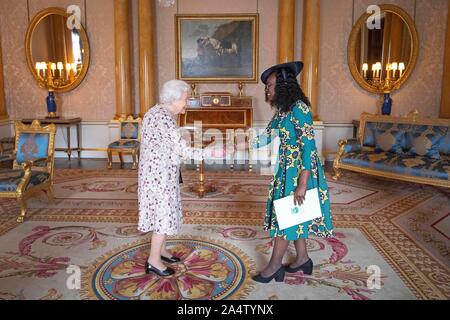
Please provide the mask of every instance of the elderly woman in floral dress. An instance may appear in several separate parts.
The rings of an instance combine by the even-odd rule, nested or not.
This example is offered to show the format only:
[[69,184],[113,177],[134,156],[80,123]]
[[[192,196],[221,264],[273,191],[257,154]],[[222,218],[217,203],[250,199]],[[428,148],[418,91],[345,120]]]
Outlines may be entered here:
[[141,144],[138,185],[139,218],[138,229],[142,232],[153,232],[152,237],[150,255],[145,267],[146,273],[153,272],[161,276],[169,276],[175,273],[173,269],[165,266],[163,262],[172,263],[180,262],[179,258],[173,256],[166,248],[166,236],[179,234],[182,223],[182,212],[179,182],[180,170],[180,165],[183,159],[192,159],[201,160],[203,156],[202,150],[188,147],[182,138],[176,120],[177,115],[185,113],[188,94],[190,88],[187,83],[177,80],[170,80],[163,85],[160,95],[160,103],[149,110],[144,117],[141,134]]

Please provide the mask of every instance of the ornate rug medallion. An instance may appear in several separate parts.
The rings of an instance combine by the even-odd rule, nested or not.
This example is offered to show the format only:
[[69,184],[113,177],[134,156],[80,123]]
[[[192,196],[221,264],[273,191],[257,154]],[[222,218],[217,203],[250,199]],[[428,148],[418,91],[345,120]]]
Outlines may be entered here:
[[207,239],[192,238],[183,236],[167,240],[167,246],[174,256],[179,257],[181,262],[169,265],[176,271],[174,275],[169,277],[160,277],[153,273],[145,274],[144,270],[150,249],[150,242],[134,244],[125,248],[120,248],[113,253],[106,254],[95,263],[87,273],[83,280],[83,298],[113,300],[123,300],[194,299],[198,300],[209,299],[217,300],[226,299],[241,299],[247,294],[251,281],[248,270],[253,268],[254,263],[239,249],[231,245]]

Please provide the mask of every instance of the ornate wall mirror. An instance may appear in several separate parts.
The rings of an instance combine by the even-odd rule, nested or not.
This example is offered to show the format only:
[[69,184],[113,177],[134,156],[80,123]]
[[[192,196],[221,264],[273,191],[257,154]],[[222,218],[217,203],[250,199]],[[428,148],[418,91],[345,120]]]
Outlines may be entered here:
[[80,22],[78,30],[76,26],[72,29],[68,26],[67,21],[69,17],[65,10],[58,8],[47,8],[36,15],[31,22],[27,30],[25,46],[28,65],[33,75],[40,86],[50,91],[61,92],[67,92],[72,90],[80,84],[86,75],[89,65],[89,44],[87,35]]
[[348,44],[348,62],[351,73],[356,82],[364,89],[372,93],[389,95],[392,91],[400,88],[410,76],[416,64],[419,50],[419,36],[414,21],[404,10],[394,5],[385,5],[376,6],[371,13],[364,13],[355,24],[351,33]]

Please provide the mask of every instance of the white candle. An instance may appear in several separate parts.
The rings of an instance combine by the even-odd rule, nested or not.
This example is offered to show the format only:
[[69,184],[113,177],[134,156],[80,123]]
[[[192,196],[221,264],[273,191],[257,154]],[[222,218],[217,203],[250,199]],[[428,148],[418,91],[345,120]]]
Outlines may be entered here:
[[71,64],[70,63],[66,63],[66,78],[68,81],[69,77],[71,68]]
[[372,78],[375,78],[376,72],[376,66],[374,63],[372,66]]
[[43,71],[43,77],[47,76],[46,75],[47,65],[45,62],[41,62],[41,68]]
[[400,62],[399,65],[399,67],[398,67],[400,71],[400,73],[399,77],[402,77],[403,72],[405,69],[405,64],[402,62]]
[[38,77],[40,77],[41,64],[42,63],[38,62],[36,64],[36,69]]
[[59,71],[59,76],[62,80],[62,70],[64,69],[63,64],[62,62],[58,62],[57,64],[57,68]]
[[51,63],[51,72],[53,77],[55,77],[56,65],[55,63]]
[[382,67],[381,62],[377,62],[377,77],[379,78],[381,77],[381,73]]
[[72,63],[72,65],[71,63],[72,69],[74,73],[75,76],[77,73],[77,65],[74,63]]
[[393,62],[395,63],[392,63],[393,76],[395,79],[396,72],[398,68],[398,66],[397,62]]
[[367,63],[364,63],[362,68],[364,76],[365,79],[367,77],[368,65]]

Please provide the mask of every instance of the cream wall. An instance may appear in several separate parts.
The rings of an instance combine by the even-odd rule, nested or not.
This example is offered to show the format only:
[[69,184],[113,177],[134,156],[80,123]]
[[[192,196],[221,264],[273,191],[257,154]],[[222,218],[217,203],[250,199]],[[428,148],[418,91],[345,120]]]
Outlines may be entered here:
[[[193,14],[197,13],[202,14],[213,13],[259,13],[259,74],[267,68],[277,63],[278,7],[278,0],[229,0],[225,1],[221,0],[180,0],[177,5],[172,8],[158,8],[157,13],[157,31],[158,35],[163,34],[166,36],[157,38],[159,82],[160,85],[174,77],[175,73],[175,47],[174,49],[175,38],[174,14]],[[247,84],[245,87],[245,94],[254,97],[253,101],[254,111],[254,119],[256,123],[261,122],[262,125],[270,119],[272,115],[272,111],[265,101],[264,90],[264,86],[261,82],[257,84]],[[303,0],[296,0],[296,16],[295,59],[301,59],[302,35],[302,28]],[[197,87],[200,92],[211,91],[227,91],[237,94],[238,90],[237,85],[231,84],[201,84]]]
[[[82,10],[83,24],[87,23],[86,29],[90,40],[91,52],[91,65],[85,80],[81,85],[72,92],[60,95],[58,106],[65,116],[80,115],[85,121],[108,120],[113,118],[115,113],[114,60],[114,15],[113,0],[55,0],[51,1],[41,0],[0,0],[0,32],[4,35],[2,39],[5,67],[5,81],[6,101],[9,114],[12,119],[18,119],[24,117],[38,117],[46,114],[45,91],[37,87],[27,67],[24,50],[24,40],[29,19],[42,9],[51,6],[65,7],[71,4],[78,4]],[[277,58],[277,25],[278,3],[274,0],[227,0],[180,0],[176,6],[167,8],[156,5],[156,30],[158,83],[160,87],[165,81],[175,78],[175,33],[174,16],[177,12],[181,14],[198,13],[260,13],[260,31],[259,72],[275,63]],[[131,0],[133,13],[132,31],[133,35],[132,43],[134,60],[132,64],[133,76],[133,103],[137,111],[139,103],[138,73],[137,0]],[[259,84],[250,84],[245,87],[245,94],[254,96],[255,112],[255,120],[270,120],[271,112],[264,101],[263,86]],[[237,94],[237,85],[199,85],[199,91],[229,91]],[[299,0],[297,6],[298,28],[301,32],[301,18],[303,1]],[[301,33],[298,31],[296,45],[298,59],[301,46]]]
[[377,105],[379,96],[365,92],[354,82],[347,65],[347,42],[352,29],[353,13],[355,22],[369,5],[386,3],[395,4],[406,10],[416,23],[420,40],[420,50],[417,65],[411,77],[401,89],[392,95],[393,102],[392,115],[404,115],[414,108],[419,110],[422,114],[433,117],[438,117],[441,95],[446,25],[449,0],[398,0],[394,1],[364,0],[321,0],[321,52],[320,63],[319,106],[320,119],[327,123],[349,123],[363,112],[377,113],[380,109]]
[[26,117],[41,117],[47,114],[45,99],[47,95],[46,91],[37,86],[27,66],[24,49],[24,41],[29,20],[39,11],[50,6],[66,7],[72,4],[79,5],[82,11],[82,23],[87,25],[87,33],[90,40],[91,54],[91,66],[85,79],[78,88],[71,92],[60,95],[58,106],[65,116],[79,115],[85,120],[109,120],[113,118],[115,110],[114,77],[114,13],[112,0],[87,0],[85,5],[85,0],[0,0],[0,30],[2,37],[5,83],[6,104],[10,118],[15,119]]
[[[157,8],[157,46],[159,81],[159,85],[161,85],[175,76],[175,32],[174,15],[178,13],[181,14],[192,14],[196,13],[203,14],[214,12],[215,13],[259,13],[259,18],[260,22],[259,29],[260,33],[259,50],[259,73],[276,62],[277,55],[278,1],[272,0],[210,0],[206,1],[202,0],[180,0],[177,5],[171,8]],[[271,116],[270,108],[266,104],[264,100],[264,86],[261,84],[249,84],[245,86],[245,94],[254,97],[254,120],[268,120]],[[237,94],[238,90],[237,85],[223,84],[216,85],[212,84],[201,84],[197,87],[199,92],[212,91],[227,91]],[[302,1],[298,1],[297,9],[302,7]]]
[[[377,112],[378,97],[359,88],[353,80],[347,66],[346,49],[353,22],[363,13],[369,4],[392,3],[401,6],[415,19],[418,28],[421,44],[418,64],[411,78],[399,92],[394,93],[393,114],[403,114],[415,107],[428,116],[437,116],[440,104],[445,32],[449,0],[399,0],[391,1],[369,0],[321,0],[321,42],[319,102],[319,117],[326,123],[349,123],[362,112]],[[6,101],[10,118],[17,118],[43,115],[46,111],[45,100],[46,92],[36,86],[28,70],[24,53],[24,39],[28,22],[36,13],[46,7],[55,6],[65,7],[71,4],[78,4],[82,10],[83,23],[87,23],[87,30],[91,47],[91,65],[85,81],[73,92],[61,95],[60,107],[65,116],[79,115],[86,120],[111,120],[115,113],[114,89],[114,19],[113,0],[0,0],[0,30],[2,37],[5,80]],[[259,72],[277,62],[277,56],[278,0],[179,0],[176,6],[166,8],[156,5],[156,30],[158,78],[159,85],[175,77],[175,37],[174,14],[207,13],[260,13],[260,29]],[[255,121],[270,119],[271,112],[264,101],[262,84],[248,84],[245,89],[246,93],[255,97]],[[137,81],[138,77],[137,0],[132,0],[134,17],[133,24],[134,71],[133,100],[136,110],[139,103]],[[302,0],[297,0],[297,11],[296,58],[301,59]],[[235,85],[206,85],[199,85],[199,91],[225,91],[238,92]]]

